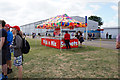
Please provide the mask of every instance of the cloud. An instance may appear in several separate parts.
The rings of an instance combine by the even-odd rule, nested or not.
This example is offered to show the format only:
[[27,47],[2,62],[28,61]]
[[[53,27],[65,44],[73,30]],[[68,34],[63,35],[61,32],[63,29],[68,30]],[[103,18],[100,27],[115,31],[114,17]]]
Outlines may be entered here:
[[103,27],[117,27],[118,25],[118,8],[117,3],[116,5],[112,5],[111,7],[115,12],[116,10],[116,14],[112,17],[110,21],[108,21],[105,23],[104,23]]
[[105,27],[119,27],[117,25],[119,24],[113,20],[110,21],[103,24],[105,25],[101,26],[104,28]]
[[[46,19],[53,17],[57,15],[65,14],[65,13],[69,15],[70,16],[79,16],[83,17],[87,15],[88,16],[93,15],[95,10],[99,9],[101,7],[97,5],[91,5],[91,7],[95,8],[92,10],[86,10],[87,3],[92,2],[106,1],[104,0],[98,0],[100,1],[92,0],[83,0],[85,1],[81,0],[0,0],[0,19],[4,19],[5,21],[11,25],[20,25],[18,26],[22,25],[38,21]],[[113,2],[117,1],[118,0],[114,0]],[[109,0],[106,0],[107,1]],[[110,0],[111,1],[113,0]]]
[[101,8],[99,5],[91,5],[89,6],[95,10],[95,11]]
[[116,15],[112,17],[110,21],[106,21],[103,25],[102,27],[118,27],[118,14],[116,14]]
[[117,11],[118,11],[118,6],[113,5],[113,6],[110,7],[114,10]]

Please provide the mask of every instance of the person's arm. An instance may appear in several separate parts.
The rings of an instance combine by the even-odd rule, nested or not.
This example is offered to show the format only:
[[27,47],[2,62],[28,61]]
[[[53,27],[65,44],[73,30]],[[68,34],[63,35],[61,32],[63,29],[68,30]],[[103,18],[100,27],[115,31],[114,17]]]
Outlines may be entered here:
[[63,39],[64,41],[65,39],[65,34]]
[[0,39],[0,50],[1,50],[5,42],[5,36],[7,36],[7,32],[3,30],[2,33],[2,37]]
[[7,39],[7,43],[8,43],[12,42],[13,38],[13,35],[12,34],[8,34]]
[[18,38],[17,35],[15,41],[16,45],[12,45],[11,48],[13,48],[17,49],[21,47],[19,36]]
[[65,40],[65,36],[64,34],[64,38]]
[[5,41],[5,37],[1,37],[0,40],[0,50],[1,50],[3,46]]
[[119,49],[120,47],[120,42],[116,42],[116,49]]
[[7,44],[11,43],[10,42],[10,37],[11,37],[8,33],[7,36]]
[[79,35],[79,40],[81,37],[81,35]]

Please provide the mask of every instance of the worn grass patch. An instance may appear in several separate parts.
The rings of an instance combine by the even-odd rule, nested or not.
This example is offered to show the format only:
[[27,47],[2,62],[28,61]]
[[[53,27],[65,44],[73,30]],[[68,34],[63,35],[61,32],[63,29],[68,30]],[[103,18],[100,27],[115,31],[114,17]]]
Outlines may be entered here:
[[[23,77],[26,78],[118,78],[118,54],[119,54],[117,50],[113,50],[101,48],[88,46],[84,46],[81,48],[75,48],[68,50],[62,50],[62,52],[58,49],[47,47],[40,45],[40,40],[27,39],[30,43],[31,47],[30,53],[26,55],[24,55],[23,73]],[[13,66],[13,73],[9,75],[9,77],[14,78],[18,77],[17,76],[17,68]]]

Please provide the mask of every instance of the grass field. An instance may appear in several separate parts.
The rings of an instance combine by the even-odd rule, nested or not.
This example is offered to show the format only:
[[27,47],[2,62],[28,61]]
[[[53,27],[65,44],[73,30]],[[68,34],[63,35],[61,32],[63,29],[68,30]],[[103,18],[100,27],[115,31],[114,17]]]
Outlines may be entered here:
[[[30,43],[31,47],[30,53],[26,55],[24,55],[23,73],[23,78],[118,78],[118,51],[116,50],[107,49],[95,47],[88,46],[84,46],[81,48],[76,48],[69,50],[64,50],[63,49],[61,53],[59,49],[58,49],[47,47],[40,45],[40,40],[27,39]],[[13,73],[9,74],[9,77],[12,78],[16,78],[17,76],[17,68],[13,66]]]

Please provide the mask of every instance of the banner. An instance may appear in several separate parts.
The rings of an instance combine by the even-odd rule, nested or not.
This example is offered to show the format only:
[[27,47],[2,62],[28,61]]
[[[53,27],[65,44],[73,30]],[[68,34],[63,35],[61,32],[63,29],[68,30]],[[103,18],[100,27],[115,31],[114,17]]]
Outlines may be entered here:
[[[46,38],[41,38],[41,43],[42,45],[54,48],[60,49],[60,45],[61,47],[61,49],[66,49],[66,46],[64,40],[61,40],[61,41],[58,39],[50,39],[48,38],[44,39]],[[78,48],[78,39],[72,39],[71,38],[70,43],[71,48]]]

